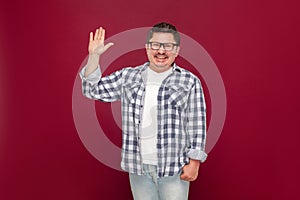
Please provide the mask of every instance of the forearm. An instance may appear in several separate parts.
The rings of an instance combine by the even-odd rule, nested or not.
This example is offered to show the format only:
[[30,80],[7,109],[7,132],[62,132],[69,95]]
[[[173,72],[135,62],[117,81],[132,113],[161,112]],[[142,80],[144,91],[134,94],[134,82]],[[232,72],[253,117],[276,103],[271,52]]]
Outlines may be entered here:
[[206,123],[205,118],[204,116],[200,118],[204,121],[198,120],[193,122],[192,125],[193,128],[189,128],[189,138],[190,146],[188,152],[188,156],[190,159],[199,160],[203,163],[206,159],[207,155],[205,152],[206,136]]
[[97,69],[98,65],[99,65],[100,55],[93,53],[95,54],[89,54],[88,60],[85,70],[84,77],[87,77],[88,76]]
[[200,81],[197,81],[191,92],[189,100],[188,119],[187,128],[189,137],[190,147],[188,154],[189,158],[197,160],[204,162],[207,156],[205,152],[206,134],[206,108],[204,96]]
[[87,66],[86,65],[79,73],[82,80],[82,91],[83,95],[87,97],[87,98],[101,100],[101,101],[110,102],[120,100],[121,96],[122,82],[122,74],[123,70],[120,70],[113,73],[107,76],[101,78],[102,73],[101,73],[99,65],[98,67],[86,77],[84,75],[86,71]]

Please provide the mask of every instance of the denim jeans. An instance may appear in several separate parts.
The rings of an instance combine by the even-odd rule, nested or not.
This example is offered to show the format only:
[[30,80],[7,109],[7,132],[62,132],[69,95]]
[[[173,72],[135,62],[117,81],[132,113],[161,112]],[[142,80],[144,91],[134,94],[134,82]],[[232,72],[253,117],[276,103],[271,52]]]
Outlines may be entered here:
[[158,178],[157,175],[157,169],[155,165],[143,164],[145,175],[129,174],[131,188],[134,200],[187,200],[188,198],[189,186],[189,182],[180,179],[180,174],[168,177],[164,177]]

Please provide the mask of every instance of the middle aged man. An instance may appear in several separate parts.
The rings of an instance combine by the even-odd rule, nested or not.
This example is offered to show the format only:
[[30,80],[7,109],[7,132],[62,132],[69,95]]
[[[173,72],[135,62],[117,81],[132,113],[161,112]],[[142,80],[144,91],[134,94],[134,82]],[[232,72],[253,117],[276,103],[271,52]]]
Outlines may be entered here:
[[205,102],[200,80],[190,72],[176,65],[174,61],[180,51],[180,37],[175,27],[167,23],[159,23],[149,30],[145,47],[149,61],[140,66],[124,68],[109,75],[101,78],[99,63],[100,55],[113,45],[112,43],[104,44],[105,36],[105,30],[101,28],[97,29],[94,35],[91,31],[88,50],[89,54],[87,65],[81,71],[83,94],[89,98],[109,102],[121,100],[122,116],[122,157],[121,168],[129,173],[131,189],[135,200],[181,200],[188,199],[189,183],[197,178],[200,162],[204,162],[208,154],[204,152],[206,136],[206,111]]

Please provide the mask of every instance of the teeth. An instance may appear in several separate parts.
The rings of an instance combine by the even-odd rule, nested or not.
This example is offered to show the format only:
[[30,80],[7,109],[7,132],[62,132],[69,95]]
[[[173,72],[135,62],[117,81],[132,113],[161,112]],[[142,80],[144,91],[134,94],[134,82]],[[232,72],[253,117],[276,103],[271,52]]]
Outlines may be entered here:
[[155,57],[162,59],[166,58],[166,56],[162,56],[158,55]]

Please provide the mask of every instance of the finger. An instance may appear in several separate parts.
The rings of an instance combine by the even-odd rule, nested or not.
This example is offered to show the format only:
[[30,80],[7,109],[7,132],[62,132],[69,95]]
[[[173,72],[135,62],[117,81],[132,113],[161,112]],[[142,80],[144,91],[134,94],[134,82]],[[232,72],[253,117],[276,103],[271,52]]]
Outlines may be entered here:
[[100,39],[102,41],[106,40],[105,39],[105,29],[102,28]]
[[181,180],[185,181],[189,181],[191,180],[187,177],[183,177],[185,178],[180,178]]
[[186,179],[188,178],[186,174],[183,173],[180,175],[180,179],[184,180],[188,180]]
[[109,43],[104,46],[104,51],[105,51],[109,48],[114,45],[113,43]]
[[194,181],[198,178],[198,174],[196,175],[193,177],[192,176],[192,181]]
[[93,32],[90,32],[89,40],[90,42],[93,41]]
[[100,40],[101,40],[103,29],[101,26],[99,29],[99,34],[97,39]]
[[183,174],[181,174],[180,177],[181,180],[185,180],[183,179],[185,178]]
[[99,29],[96,29],[95,36],[94,35],[94,40],[97,40],[99,33]]

